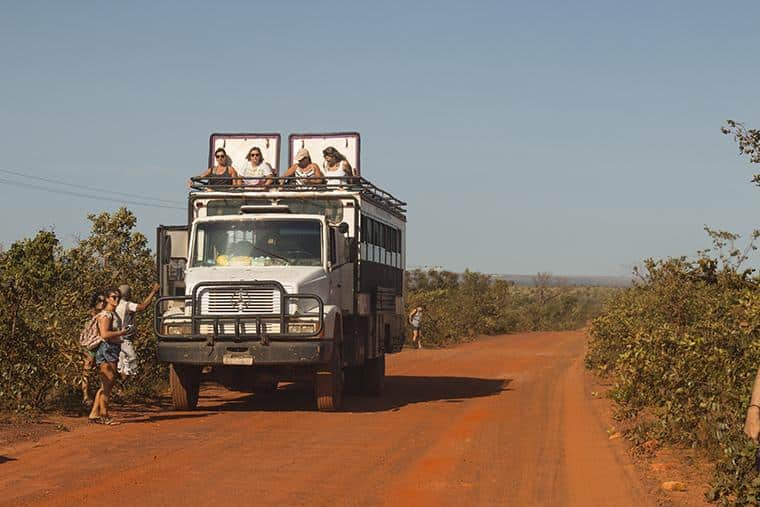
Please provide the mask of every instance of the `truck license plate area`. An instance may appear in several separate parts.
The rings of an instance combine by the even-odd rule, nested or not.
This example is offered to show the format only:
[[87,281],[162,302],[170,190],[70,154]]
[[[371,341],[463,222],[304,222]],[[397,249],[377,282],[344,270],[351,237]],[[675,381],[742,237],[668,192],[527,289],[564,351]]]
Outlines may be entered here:
[[223,355],[223,364],[228,365],[246,365],[248,366],[253,365],[253,357],[249,353],[243,352],[228,352]]

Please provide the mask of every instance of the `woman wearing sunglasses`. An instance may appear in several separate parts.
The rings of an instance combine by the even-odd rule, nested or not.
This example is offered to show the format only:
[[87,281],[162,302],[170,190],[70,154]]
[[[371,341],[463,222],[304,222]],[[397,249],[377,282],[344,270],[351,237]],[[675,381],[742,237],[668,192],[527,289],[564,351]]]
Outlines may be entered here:
[[[91,401],[89,391],[89,374],[95,364],[95,360],[96,350],[84,349],[85,355],[83,366],[83,373],[81,385],[83,396],[83,404],[89,404]],[[90,319],[95,317],[105,308],[105,294],[99,291],[90,296],[89,315]]]
[[89,422],[99,424],[112,425],[116,424],[109,415],[109,399],[117,374],[116,368],[121,348],[121,337],[132,332],[131,328],[121,330],[121,320],[115,310],[121,298],[120,290],[112,289],[107,292],[105,307],[97,316],[99,334],[103,341],[98,348],[95,355],[95,361],[101,381],[101,386],[96,394],[89,417]]
[[[204,172],[198,178],[206,178],[208,187],[212,187],[216,186],[222,189],[227,189],[240,184],[239,179],[239,175],[235,168],[231,165],[231,161],[224,148],[218,148],[214,153],[215,161],[215,165]],[[190,179],[187,186],[192,187],[193,183]]]
[[249,151],[246,158],[249,162],[249,166],[243,168],[239,174],[242,178],[242,184],[245,186],[255,186],[265,187],[272,184],[275,173],[271,166],[264,160],[260,148],[254,146]]

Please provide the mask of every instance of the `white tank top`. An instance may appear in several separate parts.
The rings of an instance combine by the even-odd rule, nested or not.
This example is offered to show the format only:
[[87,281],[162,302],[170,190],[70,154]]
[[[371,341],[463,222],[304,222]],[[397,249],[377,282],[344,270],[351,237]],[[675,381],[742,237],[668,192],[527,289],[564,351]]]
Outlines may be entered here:
[[341,160],[332,170],[325,164],[323,169],[323,173],[327,180],[327,185],[338,185],[346,182],[339,178],[345,178],[349,176],[346,166],[345,161]]

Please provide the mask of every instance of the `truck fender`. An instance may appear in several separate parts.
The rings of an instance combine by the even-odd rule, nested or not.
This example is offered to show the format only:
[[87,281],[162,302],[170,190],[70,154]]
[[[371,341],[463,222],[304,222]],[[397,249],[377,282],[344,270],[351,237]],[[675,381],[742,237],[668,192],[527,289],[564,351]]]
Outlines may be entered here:
[[339,319],[341,315],[340,310],[336,305],[324,305],[324,320],[325,332],[324,337],[327,339],[334,339],[337,338],[333,336],[335,328],[336,319]]

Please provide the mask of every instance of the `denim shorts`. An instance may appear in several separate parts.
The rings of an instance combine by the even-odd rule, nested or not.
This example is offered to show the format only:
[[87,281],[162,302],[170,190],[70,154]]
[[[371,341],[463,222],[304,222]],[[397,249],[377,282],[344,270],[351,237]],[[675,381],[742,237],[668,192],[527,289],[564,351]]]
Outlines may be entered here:
[[119,355],[121,348],[121,344],[119,343],[103,342],[98,348],[95,357],[96,366],[106,362],[114,363],[118,362]]

